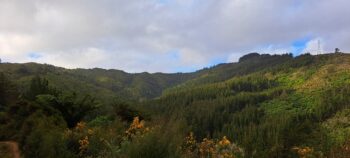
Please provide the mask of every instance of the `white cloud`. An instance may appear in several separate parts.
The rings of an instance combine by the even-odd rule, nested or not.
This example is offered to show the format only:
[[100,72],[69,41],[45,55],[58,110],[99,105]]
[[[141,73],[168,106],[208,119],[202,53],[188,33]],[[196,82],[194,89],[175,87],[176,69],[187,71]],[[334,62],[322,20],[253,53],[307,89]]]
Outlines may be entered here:
[[22,62],[26,58],[25,54],[33,50],[27,49],[31,47],[36,47],[37,43],[37,42],[31,35],[21,34],[12,34],[0,33],[0,56],[5,60]]
[[240,57],[243,55],[240,53],[231,53],[228,58],[227,61],[228,62],[238,62]]
[[70,68],[79,68],[77,67],[94,68],[96,64],[97,65],[101,65],[100,64],[105,62],[109,57],[109,53],[106,52],[97,48],[85,48],[81,49],[77,49],[61,52],[50,52],[50,54],[45,55],[39,54],[40,57],[36,57],[33,59],[29,59],[38,62],[44,63],[48,61],[55,65]]
[[[98,67],[122,69],[130,72],[155,71],[171,72],[176,71],[180,67],[188,67],[192,69],[198,69],[206,66],[218,57],[226,57],[228,61],[235,61],[243,54],[254,51],[266,53],[284,53],[292,50],[291,45],[295,40],[307,37],[315,39],[322,38],[324,51],[333,51],[336,46],[343,51],[350,51],[350,19],[349,0],[310,0],[306,1],[300,0],[153,0],[142,1],[106,0],[95,1],[91,0],[64,0],[56,1],[36,0],[30,1],[8,0],[0,0],[0,56],[4,61],[17,62],[35,61],[48,63],[66,67]],[[168,53],[174,50],[179,50],[179,58],[171,58]],[[31,58],[27,55],[34,51],[40,53],[41,58]],[[314,45],[313,40],[307,44],[307,49],[313,49]]]

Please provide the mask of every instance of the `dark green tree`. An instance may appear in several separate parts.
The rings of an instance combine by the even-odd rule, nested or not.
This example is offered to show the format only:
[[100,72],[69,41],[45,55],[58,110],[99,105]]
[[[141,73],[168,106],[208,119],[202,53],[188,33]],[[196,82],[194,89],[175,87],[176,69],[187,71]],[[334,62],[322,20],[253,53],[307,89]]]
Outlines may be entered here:
[[8,78],[4,73],[0,73],[0,112],[5,106],[6,105],[10,104],[14,102],[15,102],[18,95],[17,94],[15,86]]
[[340,49],[339,48],[335,48],[335,53],[340,53]]
[[73,127],[80,121],[90,112],[98,108],[98,104],[95,100],[94,98],[89,95],[81,96],[79,96],[75,93],[65,93],[59,96],[59,103],[57,109],[61,112],[67,123],[68,127]]
[[57,91],[52,88],[49,87],[49,83],[48,80],[39,76],[34,76],[36,77],[33,77],[30,83],[29,88],[26,93],[25,95],[27,99],[33,101],[35,100],[37,95],[44,94],[46,94],[57,95]]

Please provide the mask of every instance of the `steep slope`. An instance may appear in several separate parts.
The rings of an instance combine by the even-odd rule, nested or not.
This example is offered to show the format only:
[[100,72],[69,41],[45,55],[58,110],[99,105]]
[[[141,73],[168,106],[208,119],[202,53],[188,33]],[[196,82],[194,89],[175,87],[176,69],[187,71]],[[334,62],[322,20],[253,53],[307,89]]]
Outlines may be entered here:
[[[220,64],[210,68],[207,68],[194,72],[199,76],[195,78],[187,81],[173,88],[168,89],[165,93],[178,89],[199,85],[224,81],[236,76],[240,76],[264,70],[270,69],[285,63],[294,60],[291,54],[278,55],[274,55],[264,54],[260,55],[256,53],[251,53],[246,55],[241,58],[239,62],[233,63]],[[255,57],[250,55],[255,54]],[[241,60],[242,58],[246,60]]]
[[[288,59],[281,63],[271,66],[262,65],[262,68],[255,68],[257,71],[245,71],[241,74],[235,75],[228,79],[216,80],[222,76],[209,77],[205,82],[199,82],[200,77],[178,86],[169,90],[158,99],[146,104],[153,109],[166,117],[184,121],[198,138],[212,137],[217,138],[227,136],[232,139],[245,149],[245,156],[250,157],[289,157],[294,154],[293,147],[313,147],[313,156],[327,155],[349,139],[350,132],[347,125],[344,121],[349,119],[350,97],[350,54],[327,54],[316,56],[304,55]],[[239,62],[248,63],[254,61],[258,56]],[[193,82],[195,84],[187,84]]]

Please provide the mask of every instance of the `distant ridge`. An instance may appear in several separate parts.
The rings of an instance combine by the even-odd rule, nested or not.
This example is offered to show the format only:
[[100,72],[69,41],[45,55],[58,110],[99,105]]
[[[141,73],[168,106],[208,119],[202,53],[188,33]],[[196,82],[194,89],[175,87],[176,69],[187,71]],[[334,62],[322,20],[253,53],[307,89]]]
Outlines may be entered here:
[[[14,63],[0,63],[0,72],[7,74],[12,78],[21,83],[28,83],[31,77],[38,75],[45,77],[50,81],[51,85],[60,89],[71,90],[79,90],[85,93],[99,93],[102,99],[109,99],[115,97],[121,97],[133,100],[143,100],[158,97],[162,94],[164,90],[174,87],[193,85],[223,81],[236,76],[272,68],[279,65],[297,60],[306,55],[303,55],[293,58],[291,54],[275,55],[252,53],[240,57],[239,62],[233,63],[223,63],[209,68],[205,68],[191,73],[150,73],[146,72],[140,73],[128,73],[121,70],[110,69],[108,70],[99,68],[87,69],[68,69],[47,64],[29,63],[18,64]],[[349,55],[341,53],[343,54],[327,54],[315,56],[310,55],[316,58],[330,56],[328,57],[343,55],[341,56],[348,57]]]

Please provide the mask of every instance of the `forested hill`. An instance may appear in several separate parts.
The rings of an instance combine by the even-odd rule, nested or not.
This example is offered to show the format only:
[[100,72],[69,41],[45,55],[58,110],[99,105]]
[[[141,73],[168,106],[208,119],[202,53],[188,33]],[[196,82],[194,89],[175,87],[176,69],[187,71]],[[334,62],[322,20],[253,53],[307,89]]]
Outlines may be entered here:
[[220,82],[224,81],[229,80],[235,77],[240,77],[259,72],[260,73],[279,73],[288,71],[292,73],[301,72],[305,72],[314,73],[321,70],[325,67],[331,67],[337,69],[344,68],[344,64],[345,65],[349,64],[350,58],[350,54],[340,53],[334,53],[319,55],[315,55],[305,54],[298,56],[294,57],[290,54],[276,55],[263,54],[261,55],[257,53],[251,53],[241,57],[237,63],[220,64],[211,68],[198,71],[196,73],[200,73],[196,78],[186,81],[182,84],[166,90],[166,93],[171,91],[180,89],[185,88],[192,88],[201,85]]
[[[239,63],[234,63],[229,67],[224,66],[213,68],[214,72],[204,75],[168,90],[158,99],[149,102],[146,106],[166,117],[172,116],[174,120],[182,120],[188,125],[194,136],[200,140],[204,138],[214,138],[218,139],[226,136],[243,148],[245,157],[264,158],[278,158],[295,157],[299,154],[300,158],[309,157],[317,157],[346,158],[350,156],[350,152],[344,149],[350,147],[350,110],[350,54],[326,54],[314,56],[307,54],[293,58],[287,55],[281,56],[275,56],[252,54],[242,57]],[[260,65],[257,68],[251,65]],[[236,71],[229,71],[236,68]]]
[[64,157],[71,158],[94,157],[114,158],[118,157],[137,158],[204,158],[299,158],[350,158],[350,54],[338,53],[315,55],[306,54],[294,57],[290,54],[274,55],[251,53],[240,58],[238,62],[218,65],[191,73],[160,74],[140,73],[132,74],[117,70],[91,69],[68,69],[47,65],[32,63],[22,64],[0,63],[0,141],[14,141],[18,143],[24,157],[33,158]]
[[139,100],[152,98],[160,96],[163,90],[196,77],[197,74],[187,73],[176,73],[172,74],[158,73],[128,73],[118,70],[107,70],[98,68],[90,69],[66,69],[45,64],[29,63],[22,64],[2,63],[0,66],[0,71],[6,74],[13,80],[24,86],[28,85],[31,79],[35,76],[40,76],[45,78],[49,81],[50,85],[61,90],[79,91],[80,93],[87,94],[93,94],[101,99],[110,99],[114,97],[124,98],[128,100]]
[[192,73],[175,73],[171,74],[163,73],[128,73],[118,70],[107,70],[98,68],[90,69],[67,69],[46,64],[28,63],[22,64],[4,63],[0,64],[0,72],[2,72],[21,85],[28,85],[31,78],[38,75],[47,79],[51,85],[59,89],[64,90],[79,91],[80,93],[91,94],[89,93],[98,94],[99,99],[109,99],[117,96],[131,100],[141,100],[159,97],[165,89],[173,87],[184,83],[189,84],[198,84],[225,80],[235,76],[246,74],[271,67],[285,62],[285,61],[293,59],[291,55],[258,55],[247,59],[247,61],[236,63],[219,64],[210,68],[206,68]]

